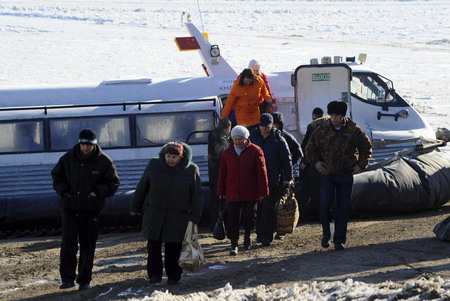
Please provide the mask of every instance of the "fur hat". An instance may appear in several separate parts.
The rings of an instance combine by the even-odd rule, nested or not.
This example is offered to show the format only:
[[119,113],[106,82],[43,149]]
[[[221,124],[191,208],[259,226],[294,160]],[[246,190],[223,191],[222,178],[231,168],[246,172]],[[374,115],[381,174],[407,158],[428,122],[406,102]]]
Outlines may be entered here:
[[238,136],[246,138],[246,139],[249,138],[250,134],[247,128],[243,126],[238,125],[234,127],[231,132],[231,137]]
[[264,113],[260,115],[259,125],[262,126],[268,126],[270,124],[274,122],[272,115],[268,113]]
[[347,105],[345,102],[341,101],[331,101],[327,106],[327,110],[329,115],[336,114],[345,116],[346,114],[347,109]]
[[82,130],[79,135],[79,143],[86,144],[96,145],[97,144],[97,140],[95,131],[89,128]]

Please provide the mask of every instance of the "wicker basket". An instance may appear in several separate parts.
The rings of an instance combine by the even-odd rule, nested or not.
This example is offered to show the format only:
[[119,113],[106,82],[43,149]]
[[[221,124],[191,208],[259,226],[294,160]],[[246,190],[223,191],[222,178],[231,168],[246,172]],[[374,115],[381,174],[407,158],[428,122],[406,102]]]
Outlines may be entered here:
[[289,187],[285,192],[277,204],[276,209],[277,217],[276,228],[277,232],[283,234],[292,233],[298,222],[299,216],[299,209],[298,204],[293,191]]

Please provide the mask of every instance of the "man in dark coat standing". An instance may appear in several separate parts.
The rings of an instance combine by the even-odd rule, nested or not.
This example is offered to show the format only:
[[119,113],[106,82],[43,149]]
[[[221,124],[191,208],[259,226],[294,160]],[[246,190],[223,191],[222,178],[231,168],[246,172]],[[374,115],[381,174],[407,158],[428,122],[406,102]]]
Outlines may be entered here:
[[[59,204],[61,208],[62,222],[62,239],[60,257],[60,273],[62,281],[60,288],[64,289],[74,287],[74,281],[78,282],[80,290],[89,289],[92,276],[92,272],[96,243],[98,236],[98,216],[105,203],[106,198],[114,195],[119,185],[119,180],[116,167],[112,160],[107,156],[97,144],[96,133],[91,129],[83,129],[79,135],[79,143],[61,157],[51,173],[53,180],[53,188],[60,197]],[[78,276],[76,276],[78,241],[80,246],[80,256],[78,266]]]
[[[303,158],[303,152],[300,144],[295,137],[284,129],[284,120],[283,116],[281,112],[273,112],[271,114],[273,118],[273,124],[275,128],[279,130],[284,139],[285,139],[291,154],[291,159],[292,159],[291,163],[293,167],[293,172],[298,161],[298,160]],[[280,240],[284,239],[286,234],[281,232],[277,232],[274,238]]]
[[[321,174],[312,166],[310,166],[305,155],[300,162],[300,185],[296,186],[300,210],[300,218],[302,219],[307,216],[318,216],[319,212],[320,190],[320,182]],[[312,117],[313,121],[307,126],[307,130],[301,144],[304,153],[306,154],[306,146],[313,132],[330,118],[329,116],[323,116],[323,110],[317,106],[312,113]]]
[[281,198],[284,187],[292,185],[293,179],[293,174],[291,156],[286,140],[282,136],[280,132],[273,125],[273,117],[270,113],[265,113],[260,116],[259,128],[251,131],[250,140],[257,145],[263,150],[267,168],[269,187],[269,196],[258,203],[257,212],[257,218],[256,229],[258,240],[265,246],[269,246],[273,240],[273,234],[275,230],[275,206],[278,200]]
[[303,158],[303,152],[300,144],[294,136],[285,130],[284,129],[284,120],[283,116],[281,112],[273,112],[271,114],[273,118],[273,123],[274,127],[278,129],[281,133],[283,137],[286,141],[288,145],[289,150],[291,154],[291,158],[292,162],[291,162],[293,166],[297,163],[299,159]]
[[221,157],[223,152],[230,144],[231,121],[227,118],[221,118],[218,125],[213,131],[211,131],[208,136],[208,167],[209,185],[211,193],[210,206],[210,219],[211,217],[210,225],[212,230],[218,218],[219,210],[222,210],[223,206],[222,202],[217,195],[217,184]]

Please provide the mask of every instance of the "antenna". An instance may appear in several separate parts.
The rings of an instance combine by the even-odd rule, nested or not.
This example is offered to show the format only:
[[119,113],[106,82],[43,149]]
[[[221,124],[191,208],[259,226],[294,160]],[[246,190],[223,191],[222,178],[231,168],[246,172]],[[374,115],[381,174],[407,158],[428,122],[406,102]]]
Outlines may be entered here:
[[181,15],[181,26],[184,26],[184,22],[183,21],[185,14],[184,10]]
[[199,2],[199,0],[197,0],[199,14],[201,23],[202,31],[203,32],[205,32],[204,29],[202,18],[200,7]]

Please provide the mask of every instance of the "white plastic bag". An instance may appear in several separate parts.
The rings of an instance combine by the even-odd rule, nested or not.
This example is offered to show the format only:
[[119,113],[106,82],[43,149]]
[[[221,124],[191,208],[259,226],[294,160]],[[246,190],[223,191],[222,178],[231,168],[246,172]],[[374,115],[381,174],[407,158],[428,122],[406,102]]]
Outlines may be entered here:
[[201,246],[198,240],[198,230],[197,225],[189,221],[186,231],[179,260],[179,264],[181,268],[194,272],[199,268],[205,264],[205,260]]

